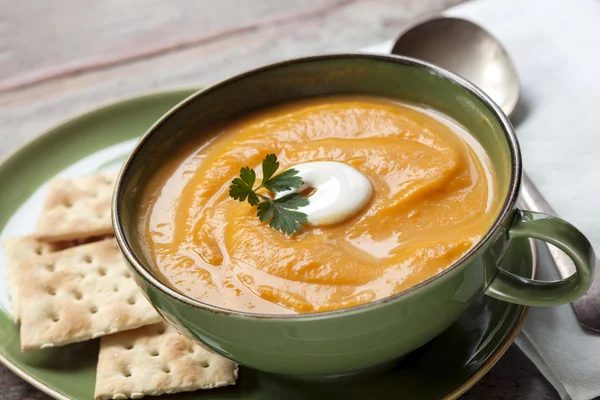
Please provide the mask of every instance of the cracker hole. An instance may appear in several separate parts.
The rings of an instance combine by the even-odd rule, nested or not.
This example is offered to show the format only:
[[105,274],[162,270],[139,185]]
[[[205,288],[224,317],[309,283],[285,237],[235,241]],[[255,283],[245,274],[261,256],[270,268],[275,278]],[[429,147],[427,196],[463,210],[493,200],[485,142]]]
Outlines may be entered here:
[[132,375],[131,371],[127,368],[123,368],[121,371],[121,372],[125,378],[128,378],[132,376]]
[[126,271],[124,274],[125,277],[127,278],[131,278],[131,275],[129,271]]
[[149,354],[151,355],[149,356],[155,357],[159,356],[159,351],[157,350],[152,350]]
[[40,255],[42,255],[43,251],[42,247],[41,246],[37,246],[34,251],[35,251],[35,254]]
[[72,203],[70,200],[71,199],[65,198],[67,199],[64,199],[63,203],[64,207],[68,208],[72,207],[73,204]]
[[83,261],[86,263],[92,263],[92,259],[91,255],[87,254],[83,256]]
[[77,300],[81,300],[83,297],[82,293],[80,291],[76,290],[74,290],[73,293],[74,298]]
[[95,314],[98,312],[98,308],[95,306],[93,306],[89,309],[90,313]]
[[105,276],[107,273],[106,269],[103,267],[99,267],[98,270],[99,275],[101,276]]
[[128,344],[123,347],[127,350],[129,350],[133,349],[134,345],[133,347],[133,344]]
[[59,321],[60,319],[58,315],[57,314],[53,314],[50,316],[52,321],[55,323]]
[[165,373],[167,373],[167,374],[171,372],[171,368],[170,370],[169,366],[166,365],[162,367],[162,371]]
[[45,267],[47,271],[52,272],[55,270],[55,265],[51,263],[47,264],[46,263]]
[[204,368],[208,368],[210,364],[206,361],[201,361],[199,365],[200,365],[200,367]]
[[136,303],[136,298],[133,296],[132,296],[127,299],[128,304],[133,305]]
[[156,332],[156,335],[161,335],[165,333],[165,327],[162,327],[162,326],[158,328]]
[[51,295],[51,296],[55,296],[56,294],[56,289],[50,286],[47,286],[45,289],[47,293]]
[[114,286],[113,288],[113,292],[117,293],[119,290],[118,286]]

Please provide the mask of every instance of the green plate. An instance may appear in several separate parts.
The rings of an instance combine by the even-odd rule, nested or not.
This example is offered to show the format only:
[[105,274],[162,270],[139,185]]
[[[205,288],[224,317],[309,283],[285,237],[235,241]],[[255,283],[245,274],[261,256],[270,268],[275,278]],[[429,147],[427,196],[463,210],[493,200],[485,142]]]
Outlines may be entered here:
[[[482,377],[502,355],[512,343],[524,320],[527,308],[502,302],[482,295],[447,331],[425,346],[412,353],[387,372],[346,382],[313,383],[290,381],[280,377],[244,368],[240,369],[239,380],[235,386],[167,397],[181,399],[258,399],[381,398],[389,396],[411,398],[456,398]],[[119,102],[78,117],[48,132],[10,156],[0,167],[0,186],[4,190],[0,200],[0,224],[3,236],[32,232],[38,204],[43,197],[43,185],[56,174],[75,175],[118,166],[135,141],[152,123],[173,106],[193,92],[191,89],[150,95]],[[22,353],[20,349],[18,328],[1,308],[7,309],[4,274],[0,276],[0,325],[0,361],[22,378],[41,390],[58,399],[93,399],[98,341]],[[514,240],[503,262],[503,267],[522,276],[533,277],[535,268],[535,254],[529,242]]]

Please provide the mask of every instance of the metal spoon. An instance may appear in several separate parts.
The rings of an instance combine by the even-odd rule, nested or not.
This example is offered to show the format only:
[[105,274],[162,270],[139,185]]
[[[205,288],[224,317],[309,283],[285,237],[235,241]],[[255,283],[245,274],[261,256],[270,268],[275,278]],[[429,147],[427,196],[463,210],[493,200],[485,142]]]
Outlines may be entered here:
[[[515,68],[509,56],[499,41],[483,28],[467,20],[449,17],[436,17],[415,24],[404,31],[397,40],[392,50],[392,54],[403,55],[423,60],[442,67],[459,75],[477,85],[493,99],[509,117],[514,112],[518,102],[520,91],[520,85]],[[596,274],[590,290],[580,299],[571,303],[582,326],[588,329],[600,332],[600,274]],[[553,215],[557,214],[524,172],[522,184],[522,204],[528,209]],[[569,258],[553,246],[547,246],[562,278],[568,277],[575,271]]]

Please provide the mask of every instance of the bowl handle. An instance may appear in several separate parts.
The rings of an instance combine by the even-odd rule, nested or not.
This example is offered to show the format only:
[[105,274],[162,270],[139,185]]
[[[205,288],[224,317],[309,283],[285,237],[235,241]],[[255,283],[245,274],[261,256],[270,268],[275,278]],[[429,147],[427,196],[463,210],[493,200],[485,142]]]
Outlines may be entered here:
[[500,269],[484,292],[491,297],[512,303],[529,306],[551,306],[569,303],[581,297],[590,287],[595,269],[596,259],[594,251],[589,241],[579,230],[569,223],[559,218],[542,213],[522,210],[517,210],[517,215],[509,231],[509,238],[532,238],[542,240],[559,248],[574,262],[577,271],[567,278],[556,281],[542,281],[525,278]]

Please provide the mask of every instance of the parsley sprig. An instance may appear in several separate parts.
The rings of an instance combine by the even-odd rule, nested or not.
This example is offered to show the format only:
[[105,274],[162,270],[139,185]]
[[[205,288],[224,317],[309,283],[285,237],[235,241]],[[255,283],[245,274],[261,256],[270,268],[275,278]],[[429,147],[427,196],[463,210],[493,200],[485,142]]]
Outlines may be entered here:
[[229,196],[244,203],[246,199],[251,206],[257,206],[257,215],[261,222],[269,222],[270,227],[291,235],[300,230],[301,224],[307,223],[307,215],[297,210],[301,207],[308,205],[309,200],[296,193],[291,193],[275,200],[257,192],[263,188],[274,194],[292,189],[296,189],[304,184],[296,169],[288,169],[274,176],[279,167],[279,163],[275,154],[268,154],[262,162],[263,177],[261,184],[255,188],[256,172],[248,166],[241,168],[239,178],[234,178],[229,189]]

